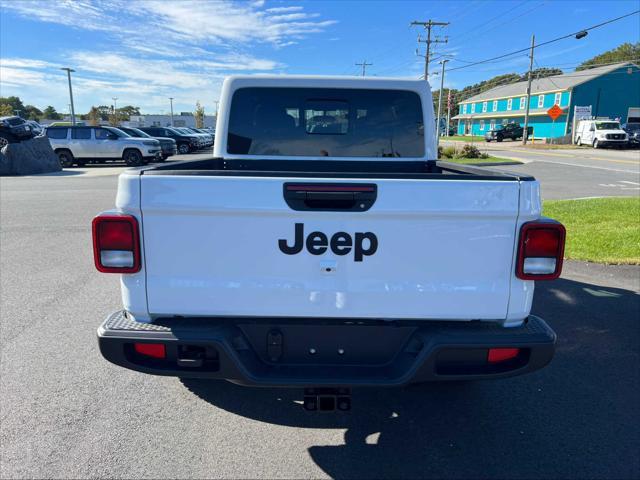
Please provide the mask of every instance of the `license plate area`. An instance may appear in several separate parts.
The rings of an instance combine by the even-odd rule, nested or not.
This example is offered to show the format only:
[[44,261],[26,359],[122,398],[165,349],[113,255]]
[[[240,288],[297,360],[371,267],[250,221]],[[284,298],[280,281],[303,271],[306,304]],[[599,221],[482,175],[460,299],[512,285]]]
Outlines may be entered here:
[[401,352],[410,347],[410,338],[417,327],[404,326],[347,324],[333,325],[251,324],[244,324],[239,326],[252,348],[262,361],[270,364],[291,365],[380,365],[389,364]]

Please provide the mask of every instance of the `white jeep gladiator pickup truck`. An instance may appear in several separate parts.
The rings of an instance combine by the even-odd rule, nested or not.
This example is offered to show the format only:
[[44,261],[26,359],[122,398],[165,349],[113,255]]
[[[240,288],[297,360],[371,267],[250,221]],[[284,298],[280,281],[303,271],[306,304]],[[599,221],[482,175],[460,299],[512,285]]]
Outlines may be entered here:
[[[560,276],[566,232],[560,223],[541,217],[540,184],[532,177],[437,161],[431,92],[426,82],[417,80],[286,76],[235,76],[224,80],[213,158],[126,170],[120,177],[115,210],[102,213],[92,221],[96,269],[121,274],[123,309],[108,316],[97,332],[103,357],[117,365],[151,374],[220,379],[251,386],[314,387],[324,392],[356,386],[398,386],[414,382],[498,378],[530,372],[546,365],[552,359],[556,335],[543,320],[530,314],[535,280],[550,280]],[[330,409],[331,401],[318,404],[312,394],[307,407]]]

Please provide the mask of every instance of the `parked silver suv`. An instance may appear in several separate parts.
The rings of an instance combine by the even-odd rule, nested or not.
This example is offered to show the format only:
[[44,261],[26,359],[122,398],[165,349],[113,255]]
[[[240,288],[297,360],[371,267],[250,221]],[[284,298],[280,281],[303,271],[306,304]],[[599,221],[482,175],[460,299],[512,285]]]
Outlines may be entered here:
[[47,127],[46,134],[53,149],[58,156],[61,166],[68,167],[75,165],[82,166],[88,162],[92,163],[109,160],[124,160],[128,166],[138,166],[153,160],[161,153],[160,141],[154,139],[140,138],[135,138],[114,127],[68,126]]

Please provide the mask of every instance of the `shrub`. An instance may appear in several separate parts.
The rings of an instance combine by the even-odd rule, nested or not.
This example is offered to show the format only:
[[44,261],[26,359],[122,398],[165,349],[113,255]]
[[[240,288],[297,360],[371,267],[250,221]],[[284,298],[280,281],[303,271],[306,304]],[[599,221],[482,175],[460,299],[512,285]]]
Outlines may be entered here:
[[441,153],[441,158],[445,158],[450,159],[455,158],[456,152],[456,148],[452,146],[450,146],[444,148]]
[[470,158],[474,159],[477,158],[481,158],[481,153],[478,148],[473,145],[467,144],[465,144],[462,149],[460,153],[460,157],[463,158]]

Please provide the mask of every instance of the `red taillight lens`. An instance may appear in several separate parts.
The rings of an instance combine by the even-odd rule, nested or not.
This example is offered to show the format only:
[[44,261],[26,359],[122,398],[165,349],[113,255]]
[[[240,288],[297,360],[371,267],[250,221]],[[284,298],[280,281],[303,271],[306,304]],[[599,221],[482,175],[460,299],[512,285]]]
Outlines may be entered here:
[[150,357],[155,358],[161,359],[166,358],[166,350],[164,344],[150,343],[134,343],[134,349],[138,354]]
[[95,265],[99,271],[107,273],[136,273],[141,269],[138,224],[136,218],[130,215],[103,215],[93,218],[92,227]]
[[543,222],[530,222],[523,224],[520,233],[516,271],[516,276],[521,279],[528,280],[549,280],[558,278],[561,273],[566,232],[563,225],[554,221],[547,221]]
[[510,360],[516,358],[520,352],[520,348],[493,348],[488,350],[487,362],[491,364],[498,363]]

